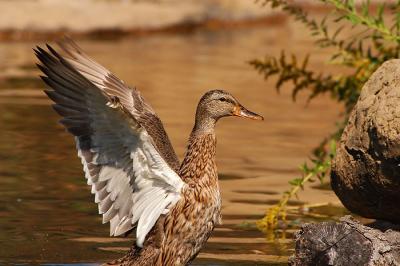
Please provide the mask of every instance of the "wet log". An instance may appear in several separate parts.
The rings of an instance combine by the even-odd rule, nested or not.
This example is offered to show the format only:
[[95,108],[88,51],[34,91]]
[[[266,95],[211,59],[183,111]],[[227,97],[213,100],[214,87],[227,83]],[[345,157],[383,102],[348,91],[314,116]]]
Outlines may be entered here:
[[351,114],[348,122],[337,148],[337,154],[331,172],[331,186],[346,208],[353,212],[365,217],[390,221],[394,223],[400,223],[400,97],[400,60],[396,59],[385,62],[370,78],[363,88],[360,97]]
[[339,266],[356,265],[375,266],[400,265],[400,226],[392,224],[388,222],[378,221],[368,225],[363,225],[353,219],[349,216],[345,216],[338,222],[327,222],[303,225],[300,231],[296,233],[295,237],[296,241],[295,254],[289,258],[289,265],[294,266],[310,266],[335,265]]

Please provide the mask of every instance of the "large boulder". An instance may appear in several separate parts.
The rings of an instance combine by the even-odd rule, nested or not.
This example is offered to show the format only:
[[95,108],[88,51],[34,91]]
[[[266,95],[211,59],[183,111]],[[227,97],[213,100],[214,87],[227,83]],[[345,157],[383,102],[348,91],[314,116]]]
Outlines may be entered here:
[[383,266],[400,265],[400,226],[392,224],[388,222],[378,221],[369,225],[363,225],[354,220],[350,216],[346,216],[339,222],[327,222],[303,225],[300,231],[295,234],[296,241],[295,254],[289,258],[289,265],[294,266],[324,266],[328,265],[343,266],[353,265],[374,266]]
[[400,59],[386,61],[370,78],[363,88],[360,97],[351,114],[337,148],[337,154],[331,172],[331,186],[344,205],[351,211],[365,217],[386,220],[396,223],[400,223]]

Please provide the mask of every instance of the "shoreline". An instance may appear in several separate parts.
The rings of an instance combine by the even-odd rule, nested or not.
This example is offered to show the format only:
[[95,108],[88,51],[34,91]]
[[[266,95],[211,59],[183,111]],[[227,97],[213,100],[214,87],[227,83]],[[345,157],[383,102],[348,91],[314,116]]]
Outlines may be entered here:
[[[151,2],[139,0],[133,2],[125,1],[100,1],[88,0],[64,2],[57,0],[42,0],[35,2],[22,0],[17,2],[0,1],[0,9],[3,10],[3,15],[0,19],[0,42],[54,40],[66,35],[79,39],[105,40],[116,39],[133,36],[145,36],[155,34],[189,34],[199,30],[220,30],[284,24],[291,18],[284,12],[278,9],[273,9],[268,5],[264,7],[260,1],[236,0],[208,0],[201,2],[190,0],[185,2],[177,0],[156,0]],[[331,9],[320,3],[314,3],[307,1],[295,1],[295,4],[305,8],[311,14],[318,14],[325,13]]]
[[68,30],[70,29],[61,29],[48,31],[40,30],[18,30],[12,29],[0,30],[0,42],[38,41],[45,40],[53,41],[67,35],[75,39],[84,40],[111,40],[120,39],[128,37],[139,37],[157,34],[191,34],[201,30],[207,30],[212,31],[238,29],[251,27],[255,27],[269,25],[278,25],[286,23],[288,17],[283,14],[276,13],[268,16],[240,21],[230,21],[215,19],[211,19],[200,22],[185,22],[158,28],[133,28],[129,29],[113,28],[99,28],[83,32]]

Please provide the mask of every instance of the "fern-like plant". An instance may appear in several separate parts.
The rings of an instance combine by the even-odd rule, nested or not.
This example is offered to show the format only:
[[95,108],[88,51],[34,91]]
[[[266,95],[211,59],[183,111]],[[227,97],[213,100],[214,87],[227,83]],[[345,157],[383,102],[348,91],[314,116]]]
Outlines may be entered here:
[[[292,95],[294,100],[300,91],[309,91],[309,101],[322,94],[328,93],[337,101],[345,105],[345,114],[336,131],[326,138],[315,150],[311,158],[311,165],[305,164],[301,166],[301,176],[290,181],[290,189],[283,194],[279,203],[267,210],[266,216],[257,223],[259,229],[265,231],[276,227],[279,219],[285,220],[287,202],[301,190],[307,182],[317,179],[321,181],[329,174],[331,162],[335,155],[335,147],[350,113],[359,96],[361,88],[375,70],[385,61],[400,56],[400,1],[378,4],[371,4],[369,0],[357,4],[352,0],[317,0],[320,2],[331,7],[333,11],[319,21],[313,18],[300,6],[291,1],[283,0],[263,0],[262,5],[269,5],[273,8],[282,10],[291,16],[298,22],[304,24],[315,39],[315,45],[322,48],[334,48],[335,52],[327,60],[327,64],[335,64],[350,68],[350,74],[334,75],[309,68],[308,64],[309,56],[299,60],[295,55],[287,56],[288,52],[282,51],[279,57],[269,56],[262,60],[254,59],[250,63],[266,80],[274,75],[277,79],[275,88],[279,91],[283,84],[289,83],[293,86]],[[347,34],[342,34],[345,29]]]

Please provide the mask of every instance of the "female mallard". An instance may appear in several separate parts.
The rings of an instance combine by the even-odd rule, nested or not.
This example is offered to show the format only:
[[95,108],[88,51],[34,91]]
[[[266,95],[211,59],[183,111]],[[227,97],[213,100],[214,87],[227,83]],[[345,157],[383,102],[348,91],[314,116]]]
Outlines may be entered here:
[[161,122],[153,109],[135,88],[131,88],[99,64],[90,58],[71,40],[63,40],[59,45],[67,56],[62,56],[48,45],[49,53],[39,47],[34,52],[43,65],[38,65],[45,75],[41,78],[51,89],[44,92],[56,103],[52,106],[63,118],[60,122],[74,135],[79,156],[82,162],[86,178],[103,218],[103,223],[110,222],[110,236],[121,236],[136,228],[136,245],[122,258],[107,265],[186,265],[194,259],[209,237],[215,225],[220,224],[221,201],[215,157],[216,143],[214,128],[219,118],[227,116],[238,116],[261,120],[262,117],[247,110],[230,94],[221,90],[209,91],[201,98],[197,108],[194,128],[191,133],[185,159],[180,164]]

